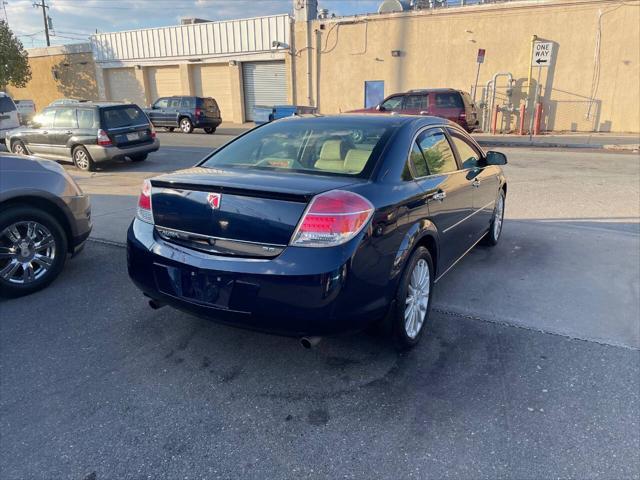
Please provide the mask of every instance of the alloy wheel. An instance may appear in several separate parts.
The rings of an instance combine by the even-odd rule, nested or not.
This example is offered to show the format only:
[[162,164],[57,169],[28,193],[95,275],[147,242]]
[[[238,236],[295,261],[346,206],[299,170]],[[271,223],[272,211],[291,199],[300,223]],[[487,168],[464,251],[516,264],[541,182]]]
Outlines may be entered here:
[[190,133],[191,131],[191,124],[189,120],[187,119],[183,119],[181,122],[181,130],[185,133]]
[[17,154],[18,155],[27,155],[27,153],[26,149],[22,143],[20,142],[18,142],[13,145],[13,153]]
[[74,155],[76,166],[82,170],[87,170],[89,167],[89,159],[87,154],[84,150],[80,149],[77,149]]
[[503,195],[499,195],[496,206],[494,215],[493,226],[493,236],[496,241],[500,237],[502,227],[504,210],[504,199]]
[[53,266],[56,254],[56,244],[55,239],[49,230],[43,225],[35,221],[20,221],[7,226],[0,234],[0,278],[12,284],[27,285],[43,277]]
[[408,337],[412,339],[416,338],[420,332],[424,323],[429,302],[430,288],[430,272],[428,262],[424,259],[420,259],[416,264],[411,274],[409,283],[407,289],[407,294],[405,302],[404,321],[405,319],[405,331]]

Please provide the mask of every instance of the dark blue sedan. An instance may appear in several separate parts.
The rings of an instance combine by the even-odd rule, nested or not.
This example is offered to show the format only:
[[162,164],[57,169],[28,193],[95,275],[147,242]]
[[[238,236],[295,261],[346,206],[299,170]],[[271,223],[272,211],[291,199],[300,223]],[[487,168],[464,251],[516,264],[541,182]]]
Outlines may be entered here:
[[386,322],[400,348],[415,346],[428,323],[434,284],[480,241],[494,246],[500,238],[507,187],[500,165],[507,164],[504,154],[484,151],[457,125],[435,117],[344,115],[326,117],[285,119],[253,129],[220,148],[193,168],[155,177],[143,185],[136,216],[128,232],[128,274],[156,308],[165,304],[232,325],[306,338],[362,329],[378,322]]

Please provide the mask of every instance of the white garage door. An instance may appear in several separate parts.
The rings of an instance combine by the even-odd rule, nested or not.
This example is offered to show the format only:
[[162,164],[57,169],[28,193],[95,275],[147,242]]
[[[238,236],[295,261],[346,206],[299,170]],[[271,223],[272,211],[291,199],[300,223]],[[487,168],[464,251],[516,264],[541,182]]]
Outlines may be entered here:
[[220,109],[222,118],[224,119],[231,120],[233,116],[232,108],[231,85],[229,68],[228,64],[213,64],[209,65],[201,65],[193,66],[192,75],[194,86],[196,96],[207,97],[213,97],[216,101]]
[[108,100],[130,102],[143,106],[145,105],[144,86],[136,79],[134,68],[114,68],[105,70],[106,87]]
[[253,106],[260,105],[270,106],[287,103],[286,80],[285,62],[281,62],[248,62],[242,64],[245,107],[245,115],[247,120],[253,120]]
[[148,67],[146,71],[149,88],[150,101],[153,102],[161,97],[178,95],[182,94],[179,70],[178,66],[164,66],[162,67]]

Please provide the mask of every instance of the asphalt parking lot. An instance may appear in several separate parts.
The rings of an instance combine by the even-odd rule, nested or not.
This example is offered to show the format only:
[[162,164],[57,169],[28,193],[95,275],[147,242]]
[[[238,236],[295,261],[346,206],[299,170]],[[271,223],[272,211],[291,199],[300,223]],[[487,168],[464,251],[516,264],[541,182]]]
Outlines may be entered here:
[[162,149],[141,164],[119,163],[92,174],[69,170],[92,197],[95,227],[84,253],[69,262],[61,277],[47,289],[28,297],[0,302],[0,444],[0,475],[3,479],[318,478],[637,478],[640,474],[640,284],[640,165],[638,155],[580,150],[507,149],[509,187],[504,235],[498,247],[476,249],[437,285],[433,327],[423,343],[408,354],[398,354],[382,339],[364,334],[325,339],[314,351],[303,350],[295,340],[224,327],[166,308],[153,312],[128,280],[123,243],[142,179],[191,164],[240,132],[229,127],[211,135],[160,134]]

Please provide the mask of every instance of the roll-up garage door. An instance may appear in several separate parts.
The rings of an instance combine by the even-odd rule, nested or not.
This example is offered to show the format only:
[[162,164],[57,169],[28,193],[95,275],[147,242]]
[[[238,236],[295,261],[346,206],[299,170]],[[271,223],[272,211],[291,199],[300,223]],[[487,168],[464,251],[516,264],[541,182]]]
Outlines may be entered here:
[[144,87],[137,79],[135,73],[134,68],[113,68],[111,69],[105,69],[105,73],[107,90],[107,96],[108,100],[116,101],[131,102],[145,107]]
[[192,67],[192,76],[196,95],[203,97],[213,97],[216,101],[220,109],[222,118],[231,121],[233,116],[230,75],[228,64],[212,64],[208,65],[197,65]]
[[148,81],[150,101],[153,102],[161,97],[178,95],[182,94],[179,70],[178,66],[163,66],[161,67],[148,67],[146,72]]
[[245,109],[245,115],[247,120],[253,120],[253,106],[258,105],[272,106],[274,105],[287,103],[286,80],[285,62],[251,62],[243,63],[243,78]]

